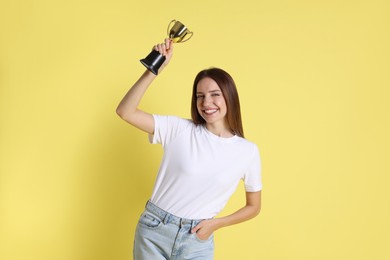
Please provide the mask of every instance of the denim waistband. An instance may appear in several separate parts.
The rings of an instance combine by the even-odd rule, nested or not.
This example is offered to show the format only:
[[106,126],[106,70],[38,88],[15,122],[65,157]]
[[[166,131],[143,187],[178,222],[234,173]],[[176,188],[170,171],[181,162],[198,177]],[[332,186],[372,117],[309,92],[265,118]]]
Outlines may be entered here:
[[160,208],[151,202],[149,200],[146,205],[146,209],[151,212],[157,216],[161,218],[161,219],[164,224],[171,223],[176,225],[180,227],[187,225],[191,225],[191,228],[195,227],[195,226],[199,223],[204,219],[191,219],[181,218],[174,215]]

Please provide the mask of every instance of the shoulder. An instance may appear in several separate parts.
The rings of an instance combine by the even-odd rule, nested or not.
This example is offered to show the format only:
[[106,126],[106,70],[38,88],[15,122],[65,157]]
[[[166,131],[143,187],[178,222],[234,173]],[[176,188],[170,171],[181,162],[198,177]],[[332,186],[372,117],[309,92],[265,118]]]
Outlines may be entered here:
[[257,145],[253,142],[243,137],[237,136],[237,142],[243,145],[245,145],[249,147],[253,147],[257,148]]
[[249,153],[253,154],[254,156],[258,156],[259,154],[259,149],[256,143],[253,142],[249,140],[242,137],[238,137],[237,140],[237,145],[238,145],[244,149]]

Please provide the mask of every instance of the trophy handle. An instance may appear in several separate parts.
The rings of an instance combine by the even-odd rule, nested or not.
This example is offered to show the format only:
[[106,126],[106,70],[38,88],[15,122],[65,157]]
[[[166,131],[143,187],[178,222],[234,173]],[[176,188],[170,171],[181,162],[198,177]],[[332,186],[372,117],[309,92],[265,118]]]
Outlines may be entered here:
[[184,38],[188,36],[189,34],[190,36],[186,39],[179,42],[184,42],[188,41],[191,37],[192,39],[193,33],[194,32],[188,31],[185,36]]
[[172,23],[175,23],[176,21],[177,20],[172,20],[168,25],[167,30],[167,34],[169,37],[169,32],[171,28],[170,28]]

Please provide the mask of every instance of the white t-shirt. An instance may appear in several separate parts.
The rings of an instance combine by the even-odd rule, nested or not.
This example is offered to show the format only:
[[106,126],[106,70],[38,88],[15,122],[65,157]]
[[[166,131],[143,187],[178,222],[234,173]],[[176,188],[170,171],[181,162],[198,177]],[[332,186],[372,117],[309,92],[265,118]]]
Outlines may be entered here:
[[196,126],[192,121],[173,116],[167,116],[153,115],[155,124],[154,135],[149,136],[150,143],[163,145],[164,153],[151,198],[151,202],[168,212],[179,217],[191,219],[205,219],[214,217],[222,210],[242,179],[245,185],[245,191],[254,192],[262,190],[260,158],[257,146],[243,138],[236,136],[229,138],[223,138],[215,135],[201,125]]

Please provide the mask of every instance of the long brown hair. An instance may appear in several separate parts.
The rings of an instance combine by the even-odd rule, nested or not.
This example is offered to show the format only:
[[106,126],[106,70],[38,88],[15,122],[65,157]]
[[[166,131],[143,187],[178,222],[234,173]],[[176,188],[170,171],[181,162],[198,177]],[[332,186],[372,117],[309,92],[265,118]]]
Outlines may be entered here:
[[234,81],[232,77],[225,71],[219,68],[211,68],[200,71],[195,78],[193,86],[192,98],[191,107],[191,114],[193,122],[197,125],[206,123],[199,113],[197,109],[197,86],[200,80],[207,77],[213,79],[217,83],[221,90],[223,94],[226,104],[227,108],[227,112],[226,116],[227,122],[233,133],[240,137],[244,137],[241,115],[239,98],[236,86]]

